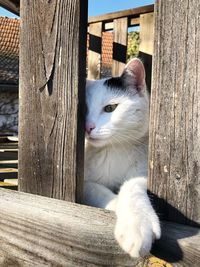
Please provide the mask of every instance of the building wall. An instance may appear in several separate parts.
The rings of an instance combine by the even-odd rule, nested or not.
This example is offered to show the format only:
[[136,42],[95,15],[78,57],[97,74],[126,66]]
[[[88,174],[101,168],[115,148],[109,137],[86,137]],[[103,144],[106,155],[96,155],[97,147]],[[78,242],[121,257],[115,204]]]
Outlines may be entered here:
[[17,135],[18,133],[18,106],[19,102],[18,97],[18,92],[0,92],[0,135]]

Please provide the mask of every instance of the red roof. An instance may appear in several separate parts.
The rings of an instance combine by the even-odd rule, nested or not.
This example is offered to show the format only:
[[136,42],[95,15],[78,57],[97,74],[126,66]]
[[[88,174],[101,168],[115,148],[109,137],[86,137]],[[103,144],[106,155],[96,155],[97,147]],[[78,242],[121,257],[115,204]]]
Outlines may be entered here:
[[19,62],[19,19],[15,19],[4,17],[0,17],[0,84],[18,84]]
[[113,32],[103,32],[102,39],[102,65],[106,67],[111,67],[112,65],[112,57],[113,51],[112,53],[113,47]]

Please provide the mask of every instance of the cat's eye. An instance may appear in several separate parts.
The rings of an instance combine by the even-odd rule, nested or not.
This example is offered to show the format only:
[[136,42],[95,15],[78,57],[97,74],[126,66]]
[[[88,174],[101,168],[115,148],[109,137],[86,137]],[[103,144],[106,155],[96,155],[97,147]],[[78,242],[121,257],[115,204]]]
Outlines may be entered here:
[[113,105],[108,105],[104,107],[104,111],[108,113],[113,112],[116,108],[118,105],[119,104],[111,104]]

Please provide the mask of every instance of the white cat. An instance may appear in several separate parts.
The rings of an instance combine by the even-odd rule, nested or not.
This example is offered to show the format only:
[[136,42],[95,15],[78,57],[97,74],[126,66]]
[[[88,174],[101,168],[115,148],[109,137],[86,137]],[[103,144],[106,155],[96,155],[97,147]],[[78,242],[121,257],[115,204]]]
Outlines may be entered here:
[[144,256],[150,251],[153,242],[155,238],[160,238],[161,231],[158,218],[150,203],[147,193],[147,167],[148,145],[149,98],[146,88],[145,79],[145,71],[142,62],[138,59],[133,59],[127,64],[121,77],[112,78],[95,81],[87,81],[86,98],[87,107],[86,126],[86,143],[85,166],[84,203],[88,205],[109,209],[115,211],[117,216],[117,220],[115,230],[115,236],[120,246],[133,257]]

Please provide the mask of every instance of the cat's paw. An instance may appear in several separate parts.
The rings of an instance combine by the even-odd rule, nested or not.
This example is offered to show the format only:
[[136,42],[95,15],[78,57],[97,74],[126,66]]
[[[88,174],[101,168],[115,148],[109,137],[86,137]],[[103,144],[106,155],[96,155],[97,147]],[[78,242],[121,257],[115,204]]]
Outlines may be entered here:
[[139,256],[143,257],[149,253],[151,249],[154,239],[159,239],[161,235],[161,231],[159,221],[157,216],[154,212],[150,215],[151,214],[146,214],[142,212],[142,214],[133,214],[126,216],[121,217],[117,219],[115,230],[115,237],[122,249],[126,252],[132,257],[139,257]]
[[109,201],[105,207],[105,209],[109,210],[114,211],[116,210],[117,200],[116,196],[115,198],[114,198],[110,201]]

